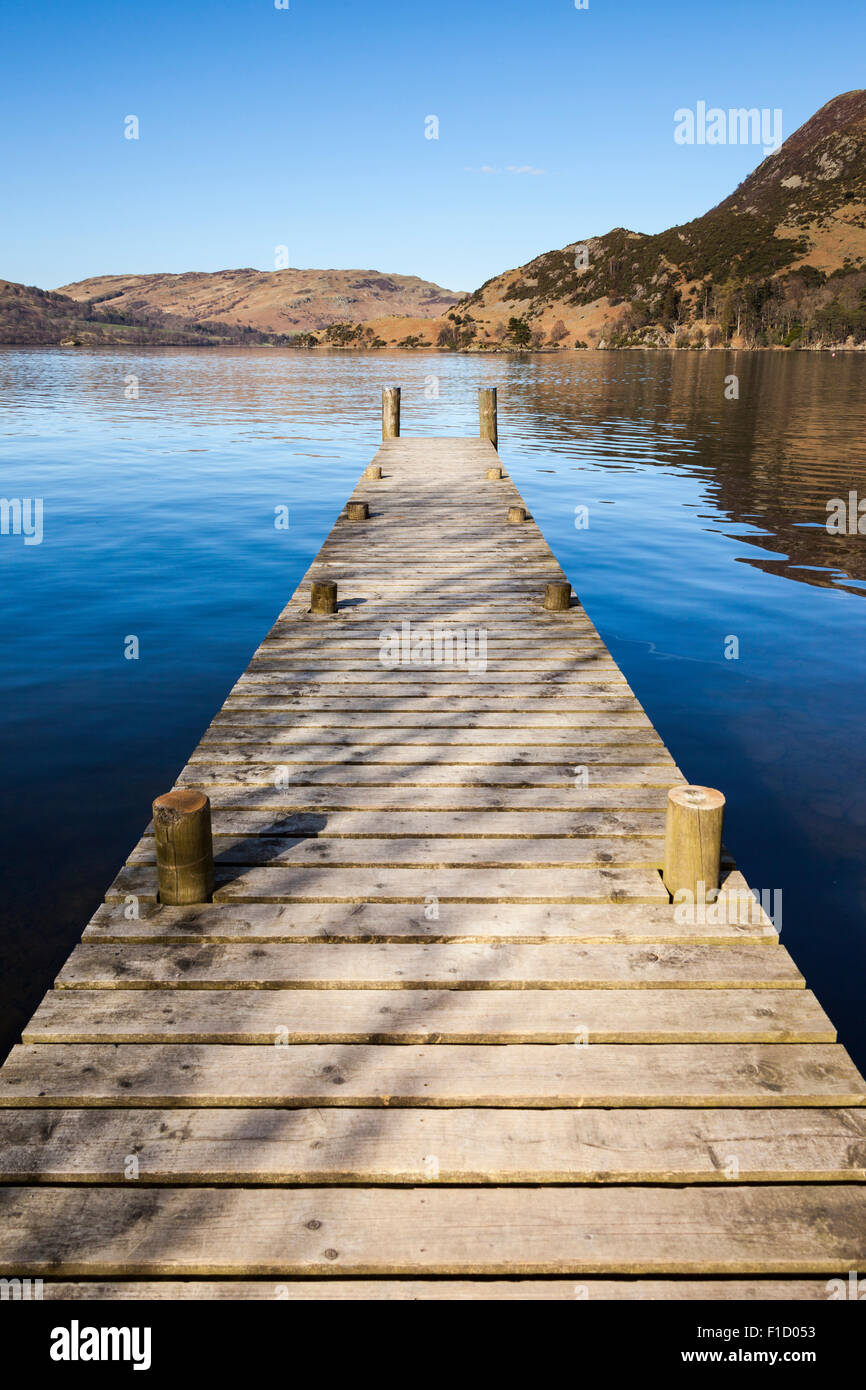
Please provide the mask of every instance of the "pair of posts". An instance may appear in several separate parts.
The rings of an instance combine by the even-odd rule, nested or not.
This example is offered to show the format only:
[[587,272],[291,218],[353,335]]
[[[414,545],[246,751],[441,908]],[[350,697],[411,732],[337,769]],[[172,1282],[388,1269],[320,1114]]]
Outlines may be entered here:
[[[487,439],[493,444],[494,448],[498,448],[498,423],[497,388],[479,388],[479,434],[482,439]],[[401,387],[385,387],[382,393],[382,440],[397,439],[400,435]]]
[[[159,902],[173,907],[211,902],[214,889],[214,864],[210,800],[204,793],[191,789],[178,789],[158,797],[152,804],[157,857]],[[668,794],[663,881],[671,895],[685,889],[697,897],[699,884],[704,883],[706,892],[719,887],[722,833],[725,799],[719,791],[704,787],[683,785],[671,789]]]

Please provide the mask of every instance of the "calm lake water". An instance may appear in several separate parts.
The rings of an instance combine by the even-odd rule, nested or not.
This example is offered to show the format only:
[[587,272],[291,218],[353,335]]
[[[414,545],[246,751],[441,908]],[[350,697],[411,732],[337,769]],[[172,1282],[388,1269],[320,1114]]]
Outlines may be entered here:
[[[827,501],[866,493],[866,357],[849,355],[596,352],[485,359],[434,354],[318,355],[278,352],[151,350],[135,352],[0,349],[0,496],[44,499],[43,543],[0,535],[2,602],[2,929],[0,933],[0,1054],[14,1041],[148,819],[151,799],[168,787],[321,544],[352,485],[378,446],[380,386],[402,383],[404,434],[476,434],[478,385],[500,386],[500,453],[613,654],[689,780],[722,787],[729,801],[725,839],[754,888],[783,891],[782,937],[861,1066],[866,1066],[866,743],[862,721],[866,647],[866,536],[826,533]],[[274,530],[274,508],[290,507],[290,530]],[[124,660],[124,638],[139,637],[140,660]],[[575,507],[588,507],[588,528],[575,529]],[[724,396],[729,374],[739,378],[739,399]]]

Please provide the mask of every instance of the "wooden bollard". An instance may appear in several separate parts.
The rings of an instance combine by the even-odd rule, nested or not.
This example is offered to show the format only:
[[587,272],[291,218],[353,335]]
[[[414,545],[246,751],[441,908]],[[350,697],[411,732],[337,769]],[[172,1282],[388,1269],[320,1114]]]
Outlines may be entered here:
[[347,519],[351,521],[362,521],[367,519],[369,515],[369,509],[367,501],[351,501],[347,503]]
[[323,581],[314,581],[311,586],[311,613],[323,615],[332,614],[337,611],[337,583],[331,579]]
[[502,469],[499,467],[489,467],[486,473],[487,480],[500,480],[502,477]]
[[699,883],[703,883],[705,892],[716,891],[720,885],[722,830],[726,798],[717,790],[701,786],[681,786],[670,788],[668,795],[663,876],[665,887],[672,896],[684,889],[697,897]]
[[364,475],[365,479],[376,480],[381,479],[382,475],[382,469],[380,465],[375,464],[371,464],[366,467]]
[[494,447],[498,447],[497,391],[497,387],[491,388],[479,388],[479,409],[480,437],[491,441]]
[[570,583],[566,581],[553,581],[546,584],[544,603],[544,609],[552,611],[561,611],[569,609],[571,601],[572,592]]
[[513,506],[508,509],[507,520],[509,524],[519,524],[526,521],[526,510],[518,506]]
[[400,436],[400,415],[401,387],[385,387],[382,393],[382,439],[396,438]]
[[159,902],[169,906],[182,906],[212,901],[214,888],[214,865],[210,801],[206,795],[196,790],[177,789],[160,796],[152,804],[156,846]]

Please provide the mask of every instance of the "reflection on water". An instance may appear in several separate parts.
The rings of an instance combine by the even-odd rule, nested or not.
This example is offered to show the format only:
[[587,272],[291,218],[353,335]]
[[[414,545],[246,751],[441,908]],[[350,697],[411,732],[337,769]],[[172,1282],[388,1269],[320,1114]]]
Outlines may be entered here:
[[[866,1062],[864,1021],[866,757],[860,733],[864,668],[866,536],[827,534],[827,502],[866,497],[866,360],[855,355],[591,352],[506,358],[177,351],[110,352],[0,349],[0,496],[44,498],[44,542],[26,547],[21,536],[0,536],[3,704],[0,719],[5,790],[0,828],[7,867],[0,942],[2,1043],[12,1042],[148,817],[149,801],[170,782],[321,543],[350,487],[377,446],[380,386],[401,382],[407,434],[471,434],[477,432],[476,386],[499,385],[501,453],[598,626],[689,779],[722,786],[730,801],[726,839],[755,887],[784,891],[783,938],[862,1065]],[[139,636],[140,660],[123,659],[124,638]],[[290,530],[274,530],[274,508],[289,506]]]

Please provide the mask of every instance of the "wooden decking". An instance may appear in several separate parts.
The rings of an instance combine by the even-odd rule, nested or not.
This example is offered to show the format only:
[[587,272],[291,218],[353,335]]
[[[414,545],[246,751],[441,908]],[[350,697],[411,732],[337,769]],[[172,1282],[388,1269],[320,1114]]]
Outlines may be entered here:
[[[46,1298],[827,1298],[826,1281],[866,1267],[866,1087],[768,919],[678,923],[660,879],[666,789],[683,778],[579,604],[561,615],[542,610],[545,581],[565,577],[533,521],[508,526],[506,508],[521,501],[510,480],[486,480],[498,456],[486,440],[397,439],[381,447],[382,480],[361,482],[354,495],[371,503],[367,522],[341,520],[177,780],[211,796],[217,860],[215,903],[187,909],[157,905],[154,841],[146,831],[1,1072],[0,1276],[43,1277]],[[487,666],[381,664],[380,632],[484,629]],[[330,619],[308,614],[310,581],[337,578],[341,607]],[[724,891],[746,887],[730,865]]]

